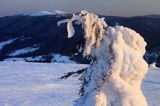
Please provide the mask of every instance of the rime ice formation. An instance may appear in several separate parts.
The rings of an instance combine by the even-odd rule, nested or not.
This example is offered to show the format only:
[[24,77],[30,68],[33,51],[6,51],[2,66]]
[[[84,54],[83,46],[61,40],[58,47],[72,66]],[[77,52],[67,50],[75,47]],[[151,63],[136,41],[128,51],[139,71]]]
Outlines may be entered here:
[[[122,26],[108,27],[103,18],[100,18],[96,15],[89,13],[86,11],[81,11],[78,15],[74,15],[73,18],[68,20],[70,25],[72,21],[76,16],[76,20],[80,21],[84,30],[85,46],[83,53],[84,56],[90,55],[93,57],[93,61],[91,64],[83,74],[82,77],[82,82],[83,80],[81,91],[81,97],[76,101],[75,106],[147,106],[146,100],[141,90],[141,83],[144,78],[147,71],[148,66],[143,57],[145,50],[146,43],[140,35],[134,31],[128,28]],[[69,33],[69,37],[71,37],[70,35]]]
[[81,20],[81,19],[78,15],[74,15],[73,13],[73,17],[70,19],[65,19],[57,22],[57,25],[60,26],[62,24],[67,22],[67,28],[68,34],[68,38],[71,38],[74,34],[75,32],[72,22],[76,20]]
[[67,28],[68,34],[68,38],[70,38],[74,35],[75,31],[73,26],[71,18],[69,21],[69,19],[65,19],[65,20],[58,21],[57,24],[59,26],[62,24],[67,22]]

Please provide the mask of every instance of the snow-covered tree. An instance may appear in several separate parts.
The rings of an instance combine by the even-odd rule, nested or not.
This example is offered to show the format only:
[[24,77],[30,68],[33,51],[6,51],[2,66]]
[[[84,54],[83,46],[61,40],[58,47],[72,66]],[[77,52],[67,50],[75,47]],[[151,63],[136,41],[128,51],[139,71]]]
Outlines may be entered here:
[[[144,40],[139,34],[132,30],[128,28],[122,26],[108,27],[106,23],[103,18],[99,18],[98,16],[93,14],[86,11],[82,11],[77,15],[73,15],[72,19],[69,19],[65,22],[68,22],[67,28],[69,37],[73,36],[75,32],[71,22],[76,20],[81,23],[84,31],[85,45],[83,52],[83,57],[90,55],[93,59],[90,65],[87,69],[78,71],[77,72],[69,73],[67,77],[72,74],[78,73],[82,73],[81,80],[82,80],[81,93],[81,97],[75,101],[75,106],[147,106],[146,100],[141,90],[141,84],[147,72],[148,65],[143,58],[145,51],[146,42]],[[61,21],[60,23],[65,21]]]

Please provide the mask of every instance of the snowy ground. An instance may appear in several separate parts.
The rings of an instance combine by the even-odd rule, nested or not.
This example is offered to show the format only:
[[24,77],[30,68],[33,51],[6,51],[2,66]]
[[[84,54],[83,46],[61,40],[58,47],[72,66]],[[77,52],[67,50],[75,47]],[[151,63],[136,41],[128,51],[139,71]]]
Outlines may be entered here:
[[[67,72],[77,70],[82,68],[87,67],[87,65],[69,64],[57,64],[51,63],[53,64],[32,63],[16,62],[18,63],[8,62],[0,62],[0,106],[72,106],[75,99],[78,98],[78,93],[79,87],[77,78],[70,78],[67,80],[58,80],[57,78]],[[151,106],[156,106],[160,105],[160,69],[151,67],[149,70],[146,78],[143,82],[143,84],[142,88],[149,104]]]

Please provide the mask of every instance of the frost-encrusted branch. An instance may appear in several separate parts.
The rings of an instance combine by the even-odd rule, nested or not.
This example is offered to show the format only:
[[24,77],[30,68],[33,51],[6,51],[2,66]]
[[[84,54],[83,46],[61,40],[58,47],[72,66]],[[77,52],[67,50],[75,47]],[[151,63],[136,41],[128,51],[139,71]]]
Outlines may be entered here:
[[82,75],[80,74],[84,73],[84,70],[85,72],[87,68],[85,68],[74,72],[69,72],[59,78],[59,79],[63,80],[61,79],[66,79],[72,76]]

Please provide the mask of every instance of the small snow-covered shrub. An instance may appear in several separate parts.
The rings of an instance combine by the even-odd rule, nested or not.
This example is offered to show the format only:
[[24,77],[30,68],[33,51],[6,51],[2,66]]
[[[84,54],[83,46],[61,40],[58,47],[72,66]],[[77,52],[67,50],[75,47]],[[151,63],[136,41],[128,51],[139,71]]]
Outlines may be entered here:
[[146,100],[141,90],[141,83],[144,78],[147,71],[148,66],[143,57],[145,50],[146,43],[140,35],[134,31],[128,28],[122,26],[108,27],[106,23],[103,18],[99,18],[98,16],[93,14],[86,11],[82,11],[77,15],[73,15],[72,18],[67,20],[68,24],[68,29],[71,28],[69,31],[69,37],[73,36],[75,31],[72,26],[72,21],[76,20],[81,23],[84,31],[85,45],[83,52],[83,57],[90,55],[93,59],[89,67],[85,70],[81,71],[82,75],[81,80],[82,80],[81,93],[81,97],[76,101],[75,106],[147,106]]

